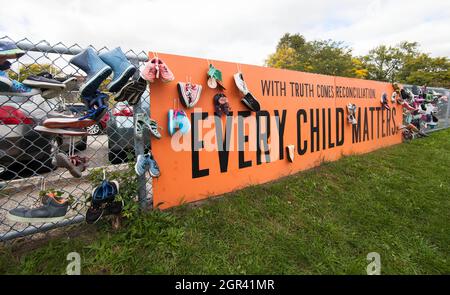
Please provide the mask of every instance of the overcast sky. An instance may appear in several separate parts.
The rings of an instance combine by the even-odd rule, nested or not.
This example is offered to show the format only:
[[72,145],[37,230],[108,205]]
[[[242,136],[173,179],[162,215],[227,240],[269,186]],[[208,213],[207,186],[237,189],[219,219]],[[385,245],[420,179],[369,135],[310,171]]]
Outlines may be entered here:
[[124,49],[129,49],[161,52],[262,65],[269,54],[273,52],[279,39],[285,32],[302,34],[308,39],[330,39],[342,41],[354,49],[354,54],[365,54],[370,49],[380,44],[396,44],[403,40],[420,42],[422,50],[436,56],[450,56],[450,0],[411,1],[377,0],[368,1],[354,0],[337,1],[261,0],[255,1],[233,0],[220,1],[210,0],[98,0],[94,1],[82,0],[59,1],[55,0],[0,0],[0,37],[7,35],[16,40],[26,37],[33,41],[46,40],[53,44],[61,41],[68,45],[74,44],[115,47],[120,46]]

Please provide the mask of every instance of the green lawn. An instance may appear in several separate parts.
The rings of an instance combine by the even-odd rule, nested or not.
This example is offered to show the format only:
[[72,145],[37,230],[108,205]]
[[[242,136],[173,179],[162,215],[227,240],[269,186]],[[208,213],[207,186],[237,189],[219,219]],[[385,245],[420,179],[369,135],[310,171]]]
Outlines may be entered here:
[[381,254],[382,274],[429,274],[450,273],[450,130],[435,132],[429,137],[360,156],[352,156],[269,184],[251,187],[195,206],[187,206],[163,212],[154,212],[129,221],[123,229],[114,232],[107,221],[93,226],[74,227],[71,238],[66,234],[35,245],[25,243],[20,247],[0,248],[0,273],[64,274],[67,252],[78,251],[82,258],[82,273],[135,274],[366,274],[366,255],[370,252],[377,252]]

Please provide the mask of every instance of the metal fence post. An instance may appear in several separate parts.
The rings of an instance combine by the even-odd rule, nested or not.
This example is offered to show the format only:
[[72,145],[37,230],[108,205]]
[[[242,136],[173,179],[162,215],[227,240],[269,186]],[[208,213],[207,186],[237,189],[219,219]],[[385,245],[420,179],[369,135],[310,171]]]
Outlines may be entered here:
[[449,102],[450,91],[448,90],[446,90],[445,94],[447,97],[447,109],[445,121],[445,128],[448,128],[449,126],[450,107],[450,100]]
[[[146,188],[147,186],[147,182],[145,174],[138,177],[138,199],[139,205],[141,210],[147,210],[150,208],[149,205]],[[145,153],[145,144],[142,137],[136,136],[135,133],[134,140],[134,148],[136,160],[138,155]],[[137,104],[133,108],[133,122],[135,127],[137,123],[137,119],[138,115],[145,112],[142,107],[142,99],[144,98],[144,94]],[[139,60],[133,59],[131,61],[139,70]],[[139,71],[137,71],[134,78],[137,79],[139,78]],[[136,128],[134,128],[134,132],[136,132]]]

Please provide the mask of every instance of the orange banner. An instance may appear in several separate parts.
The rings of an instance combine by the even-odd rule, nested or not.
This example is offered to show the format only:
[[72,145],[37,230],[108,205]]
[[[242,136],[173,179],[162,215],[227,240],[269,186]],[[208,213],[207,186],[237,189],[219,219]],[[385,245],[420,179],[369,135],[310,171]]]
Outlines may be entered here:
[[[345,155],[365,153],[383,147],[400,143],[403,139],[397,129],[402,121],[402,107],[391,101],[392,85],[380,82],[329,76],[218,61],[165,54],[157,54],[175,74],[175,81],[164,83],[158,80],[150,84],[151,94],[151,115],[164,129],[160,140],[152,140],[152,151],[161,171],[161,176],[153,181],[153,201],[155,207],[166,208],[218,195],[251,185],[263,183],[319,165],[324,161],[334,161]],[[207,86],[209,62],[222,73],[224,92],[231,108],[229,115],[215,116],[213,97],[221,91]],[[203,86],[198,104],[189,109],[183,107],[177,89],[177,83],[187,81]],[[191,124],[190,131],[183,135],[179,131],[172,136],[168,132],[168,111],[175,108],[184,110]],[[248,88],[261,105],[260,112],[251,112],[241,101],[243,95],[236,86],[233,76],[238,70],[242,72]],[[357,124],[348,123],[347,103],[355,103]],[[295,156],[293,162],[288,161],[287,146],[294,146]],[[383,93],[387,94],[389,108],[383,108],[380,100]]]

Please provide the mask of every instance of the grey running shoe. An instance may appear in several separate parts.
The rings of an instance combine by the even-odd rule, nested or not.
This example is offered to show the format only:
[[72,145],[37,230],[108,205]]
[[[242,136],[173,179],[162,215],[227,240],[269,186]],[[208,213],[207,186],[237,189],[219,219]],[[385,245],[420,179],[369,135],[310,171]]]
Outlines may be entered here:
[[16,208],[9,211],[7,216],[9,220],[16,222],[31,223],[56,222],[64,219],[67,212],[69,205],[68,201],[64,199],[57,199],[53,197],[48,197],[42,201],[46,203],[40,207],[31,209],[29,208]]

